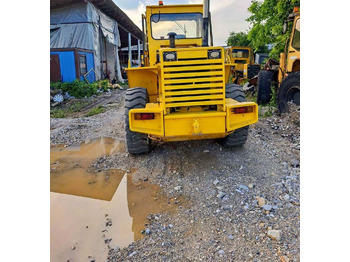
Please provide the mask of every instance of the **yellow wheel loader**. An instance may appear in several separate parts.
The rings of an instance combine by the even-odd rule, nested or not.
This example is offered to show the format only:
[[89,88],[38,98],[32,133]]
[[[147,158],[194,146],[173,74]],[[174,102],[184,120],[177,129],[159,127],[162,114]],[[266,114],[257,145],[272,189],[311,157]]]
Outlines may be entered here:
[[294,8],[293,13],[289,15],[283,26],[283,34],[287,31],[288,22],[293,21],[293,27],[291,36],[287,39],[284,53],[280,53],[280,61],[269,59],[265,65],[263,70],[259,71],[257,83],[257,100],[258,104],[270,103],[271,95],[271,86],[276,84],[277,92],[277,103],[279,112],[283,113],[288,111],[288,102],[292,102],[298,105],[300,104],[300,17],[299,8]]
[[[227,84],[230,70],[232,64],[226,61],[223,47],[212,46],[213,38],[212,39],[209,5],[209,1],[204,1],[204,4],[178,5],[163,5],[161,0],[159,5],[146,6],[146,13],[142,15],[143,33],[143,53],[140,67],[126,69],[129,86],[125,96],[125,126],[127,147],[130,154],[142,154],[150,151],[150,144],[151,140],[164,141],[179,141],[201,139],[219,139],[223,146],[231,147],[241,146],[246,142],[248,134],[248,126],[258,121],[258,105],[253,102],[246,102],[241,86],[234,84]],[[211,46],[209,46],[209,34],[210,38]]]
[[234,64],[231,68],[232,82],[235,83],[242,84],[245,80],[250,79],[254,77],[259,73],[260,69],[260,65],[254,63],[254,54],[250,47],[236,46],[233,46],[225,48],[226,55],[229,59],[231,64]]

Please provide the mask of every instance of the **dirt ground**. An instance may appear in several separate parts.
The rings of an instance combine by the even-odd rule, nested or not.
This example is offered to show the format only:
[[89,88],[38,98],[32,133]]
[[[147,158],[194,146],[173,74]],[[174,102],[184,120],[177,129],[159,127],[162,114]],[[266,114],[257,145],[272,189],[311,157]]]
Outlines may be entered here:
[[[193,141],[165,143],[156,142],[153,149],[148,155],[132,156],[127,153],[125,146],[116,152],[96,159],[93,164],[94,168],[107,171],[116,169],[131,173],[133,182],[143,181],[158,186],[162,195],[170,200],[176,199],[176,210],[147,215],[145,227],[147,231],[141,239],[124,248],[109,247],[107,261],[280,261],[300,261],[300,171],[299,154],[300,150],[299,123],[299,108],[294,107],[289,115],[264,118],[250,127],[248,140],[244,148],[228,149],[222,148],[215,140]],[[51,146],[58,145],[73,146],[101,137],[109,137],[124,144],[124,91],[114,91],[105,99],[94,105],[106,103],[106,112],[89,117],[50,119],[50,138]]]

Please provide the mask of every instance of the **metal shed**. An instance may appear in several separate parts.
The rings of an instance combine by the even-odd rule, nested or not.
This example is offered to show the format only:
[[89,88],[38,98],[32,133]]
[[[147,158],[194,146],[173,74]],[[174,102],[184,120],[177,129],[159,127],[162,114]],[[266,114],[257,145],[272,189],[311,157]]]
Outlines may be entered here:
[[137,43],[142,37],[142,32],[121,9],[116,6],[112,0],[93,0],[89,1],[79,0],[50,0],[51,9],[50,20],[50,57],[51,81],[72,81],[76,79],[92,81],[108,78],[123,81],[121,74],[119,58],[119,51],[121,47],[128,46],[130,38],[131,43]]

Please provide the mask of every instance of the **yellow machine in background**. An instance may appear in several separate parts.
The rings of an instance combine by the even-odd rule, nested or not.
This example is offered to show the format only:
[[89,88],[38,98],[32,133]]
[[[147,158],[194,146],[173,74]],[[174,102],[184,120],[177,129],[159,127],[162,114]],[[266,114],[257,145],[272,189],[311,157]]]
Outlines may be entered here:
[[258,121],[258,108],[256,103],[246,102],[242,88],[235,84],[227,84],[231,62],[225,62],[224,48],[209,46],[209,29],[211,25],[209,9],[209,1],[204,1],[204,5],[199,4],[187,5],[165,5],[160,1],[160,5],[146,6],[146,15],[143,15],[144,51],[141,67],[127,69],[129,88],[125,96],[125,126],[128,151],[133,154],[149,153],[151,140],[172,141],[219,138],[223,146],[241,146],[246,142],[248,134],[248,126]]
[[225,49],[226,56],[232,65],[231,72],[232,77],[232,82],[235,83],[242,84],[245,80],[250,79],[257,75],[260,70],[260,65],[254,63],[254,55],[250,47],[233,46],[227,47]]
[[276,82],[278,108],[279,112],[283,113],[288,111],[288,102],[292,102],[298,105],[300,104],[300,17],[299,8],[294,8],[293,13],[289,15],[283,27],[283,33],[287,32],[288,21],[289,22],[293,21],[293,26],[291,36],[287,39],[284,52],[280,54],[280,61],[278,62],[272,59],[269,60],[264,67],[264,70],[259,71],[257,90],[258,88],[257,101],[260,104],[269,102],[271,98],[271,86]]

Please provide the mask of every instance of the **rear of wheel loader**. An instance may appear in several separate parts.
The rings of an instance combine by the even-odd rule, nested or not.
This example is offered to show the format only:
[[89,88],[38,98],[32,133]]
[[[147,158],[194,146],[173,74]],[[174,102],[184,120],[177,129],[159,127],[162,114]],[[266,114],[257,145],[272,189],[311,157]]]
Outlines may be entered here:
[[146,39],[142,66],[137,68],[128,68],[127,71],[130,89],[127,90],[125,100],[125,124],[128,151],[133,154],[147,153],[150,149],[151,140],[168,141],[178,141],[204,139],[219,139],[223,146],[241,146],[246,142],[248,134],[248,126],[258,121],[258,108],[256,103],[246,102],[241,86],[234,84],[227,84],[227,76],[226,72],[230,65],[225,62],[224,48],[208,46],[209,29],[211,25],[209,10],[205,0],[204,9],[202,5],[169,5],[147,6],[145,15],[143,19],[145,39]]

